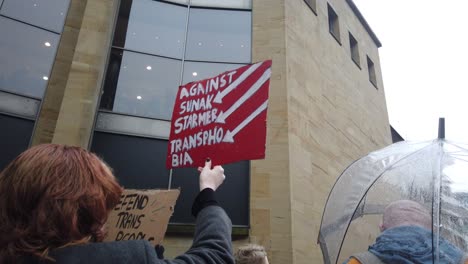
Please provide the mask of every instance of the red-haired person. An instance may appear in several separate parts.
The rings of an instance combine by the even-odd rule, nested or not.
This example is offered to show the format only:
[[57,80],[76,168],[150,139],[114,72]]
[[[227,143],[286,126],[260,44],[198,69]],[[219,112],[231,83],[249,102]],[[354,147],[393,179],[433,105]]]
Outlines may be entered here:
[[154,248],[145,240],[102,242],[105,233],[103,227],[110,211],[119,201],[122,190],[108,166],[95,155],[81,148],[50,144],[34,146],[21,154],[0,173],[0,263],[157,263],[192,264],[201,263],[234,263],[231,240],[231,221],[215,199],[214,192],[225,180],[224,171],[220,166],[211,167],[211,161],[207,161],[204,168],[200,168],[200,192],[193,205],[192,212],[196,217],[196,228],[192,247],[185,253],[172,260],[163,260],[158,258]]

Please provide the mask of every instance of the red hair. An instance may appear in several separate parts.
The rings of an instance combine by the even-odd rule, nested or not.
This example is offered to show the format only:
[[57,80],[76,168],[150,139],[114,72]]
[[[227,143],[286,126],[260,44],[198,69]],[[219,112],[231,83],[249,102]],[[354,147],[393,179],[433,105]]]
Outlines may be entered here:
[[103,225],[105,224],[109,212],[118,202],[123,189],[118,183],[109,168],[95,155],[79,147],[75,147],[51,144],[46,144],[33,147],[22,153],[5,168],[0,174],[0,263],[12,261],[23,256],[35,256],[45,259],[50,259],[48,252],[53,249],[73,244],[85,243],[89,241],[102,241],[104,237]]

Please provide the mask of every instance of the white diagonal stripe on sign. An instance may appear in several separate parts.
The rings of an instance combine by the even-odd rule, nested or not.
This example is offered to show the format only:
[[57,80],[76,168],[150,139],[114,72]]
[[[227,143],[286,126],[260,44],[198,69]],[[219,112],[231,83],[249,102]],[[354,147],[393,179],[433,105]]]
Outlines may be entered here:
[[263,74],[249,89],[246,93],[242,95],[242,97],[231,106],[224,114],[222,111],[216,120],[216,123],[225,123],[225,119],[227,118],[236,110],[246,101],[258,90],[261,88],[264,83],[268,81],[271,75],[271,68],[268,68]]
[[213,101],[215,103],[222,103],[222,99],[233,90],[242,82],[247,78],[257,69],[265,62],[258,62],[260,63],[253,64],[233,82],[226,88],[222,91],[218,92]]
[[267,109],[268,100],[267,100],[259,107],[244,120],[232,131],[227,130],[225,137],[223,138],[223,142],[234,142],[234,138],[233,137],[247,125],[256,117],[262,112]]

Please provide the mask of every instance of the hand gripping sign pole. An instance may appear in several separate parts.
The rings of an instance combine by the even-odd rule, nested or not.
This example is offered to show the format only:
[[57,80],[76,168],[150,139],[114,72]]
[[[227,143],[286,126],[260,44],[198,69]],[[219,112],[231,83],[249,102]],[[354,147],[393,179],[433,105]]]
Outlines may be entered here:
[[269,86],[272,62],[269,60],[245,66],[222,73],[214,77],[186,84],[179,87],[173,111],[166,163],[167,168],[197,167],[203,164],[207,154],[218,164],[224,164],[244,160],[260,159],[265,157],[266,131],[266,123]]

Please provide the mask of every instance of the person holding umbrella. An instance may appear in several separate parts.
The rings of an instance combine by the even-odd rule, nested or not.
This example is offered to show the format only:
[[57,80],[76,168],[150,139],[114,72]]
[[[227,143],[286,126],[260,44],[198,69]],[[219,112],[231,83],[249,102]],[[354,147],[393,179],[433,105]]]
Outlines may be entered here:
[[[382,221],[379,227],[382,233],[376,240],[374,244],[370,246],[367,252],[357,253],[344,262],[346,264],[366,264],[370,263],[375,264],[385,263],[400,264],[411,264],[415,263],[422,264],[433,264],[432,220],[429,211],[424,207],[416,202],[408,200],[399,200],[388,205],[384,211]],[[439,252],[440,263],[451,264],[457,264],[468,263],[462,251],[444,239],[440,237],[439,246]]]

